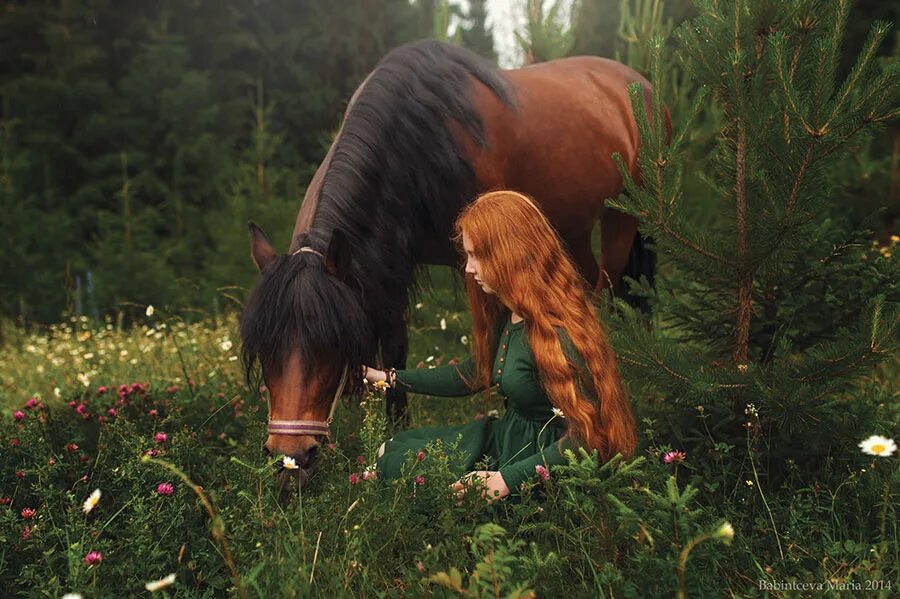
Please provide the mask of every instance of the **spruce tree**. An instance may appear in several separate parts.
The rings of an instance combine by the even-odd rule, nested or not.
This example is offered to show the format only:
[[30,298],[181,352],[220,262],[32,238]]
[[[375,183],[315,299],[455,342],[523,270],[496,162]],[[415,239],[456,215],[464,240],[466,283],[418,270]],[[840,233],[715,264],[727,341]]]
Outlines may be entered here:
[[[722,114],[715,153],[708,165],[684,162],[695,120],[681,121],[669,146],[666,142],[661,86],[654,89],[653,110],[647,115],[639,90],[631,89],[642,142],[639,162],[642,186],[637,185],[620,161],[628,193],[608,205],[638,217],[642,234],[653,236],[663,260],[655,291],[638,284],[632,289],[651,297],[655,314],[652,324],[620,304],[622,314],[614,325],[621,361],[631,383],[646,396],[663,398],[644,407],[668,426],[671,440],[703,452],[746,451],[751,437],[764,443],[768,476],[779,477],[787,457],[812,467],[834,447],[852,447],[861,434],[874,431],[877,400],[859,397],[859,381],[896,350],[900,281],[896,257],[882,251],[871,257],[865,230],[852,227],[846,218],[847,207],[835,203],[835,168],[870,135],[898,116],[898,62],[880,64],[874,57],[891,26],[876,21],[849,74],[841,82],[835,77],[849,1],[831,3],[742,0],[726,3],[704,0],[696,2],[699,16],[680,27],[675,36],[690,77],[703,87],[690,114],[694,116],[713,104]],[[685,181],[699,177],[706,189],[708,215],[692,216],[693,196],[685,193]],[[748,462],[731,459],[728,482],[748,478]],[[663,39],[651,42],[652,78],[659,79]]]
[[526,65],[538,62],[543,62],[571,55],[574,42],[571,30],[571,21],[563,18],[563,13],[565,6],[564,0],[554,0],[548,7],[544,7],[544,0],[526,0],[525,5],[526,22],[524,31],[515,33],[518,42],[524,53],[524,61]]

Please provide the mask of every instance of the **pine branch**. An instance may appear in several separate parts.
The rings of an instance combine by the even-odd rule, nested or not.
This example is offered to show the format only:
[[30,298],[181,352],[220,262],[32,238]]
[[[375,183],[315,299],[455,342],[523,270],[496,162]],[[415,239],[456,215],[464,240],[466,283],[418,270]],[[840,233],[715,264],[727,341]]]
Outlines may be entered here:
[[810,140],[804,160],[798,172],[789,197],[786,210],[786,217],[789,219],[793,214],[794,209],[801,183],[811,162],[813,153],[816,143],[816,138]]

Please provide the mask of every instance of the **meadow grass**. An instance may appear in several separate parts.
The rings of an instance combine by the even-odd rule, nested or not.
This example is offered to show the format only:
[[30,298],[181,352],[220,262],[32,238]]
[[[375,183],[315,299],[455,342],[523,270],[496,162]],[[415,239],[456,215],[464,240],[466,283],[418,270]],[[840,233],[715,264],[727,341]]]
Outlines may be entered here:
[[[0,584],[5,596],[128,596],[148,593],[146,584],[163,586],[177,596],[394,597],[406,596],[549,597],[794,596],[822,591],[889,596],[897,585],[896,457],[870,457],[848,448],[853,468],[828,464],[813,485],[803,476],[769,484],[763,462],[742,465],[747,480],[734,481],[728,450],[663,462],[664,451],[677,449],[657,432],[651,415],[642,420],[642,450],[635,459],[599,464],[595,456],[570,454],[570,465],[552,469],[549,481],[536,478],[519,499],[487,505],[473,493],[458,503],[448,489],[456,474],[453,447],[428,446],[424,461],[410,454],[401,479],[389,484],[362,476],[374,464],[374,449],[389,435],[380,394],[373,390],[361,401],[345,401],[338,409],[332,442],[325,448],[309,485],[283,505],[272,479],[281,457],[266,458],[259,449],[265,437],[265,395],[245,385],[234,315],[188,322],[157,307],[127,327],[112,320],[97,324],[76,316],[52,327],[24,329],[7,323],[0,367],[0,442],[4,448],[0,505]],[[434,290],[416,299],[410,313],[410,367],[433,367],[468,355],[469,319],[462,292],[444,268],[431,271]],[[411,397],[411,427],[460,423],[503,406],[499,399],[483,394],[461,399]],[[869,384],[890,384],[892,364]],[[85,503],[96,489],[101,496],[88,512]]]

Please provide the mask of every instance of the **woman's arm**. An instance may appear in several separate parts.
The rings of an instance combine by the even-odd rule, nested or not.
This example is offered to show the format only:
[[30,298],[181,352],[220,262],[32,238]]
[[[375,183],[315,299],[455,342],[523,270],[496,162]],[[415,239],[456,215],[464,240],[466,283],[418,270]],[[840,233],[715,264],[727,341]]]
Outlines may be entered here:
[[[485,388],[476,379],[474,363],[470,358],[458,364],[444,366],[428,369],[428,368],[396,370],[396,388],[410,392],[436,396],[455,397],[470,395]],[[365,377],[371,382],[383,381],[386,377],[384,372],[368,368]]]

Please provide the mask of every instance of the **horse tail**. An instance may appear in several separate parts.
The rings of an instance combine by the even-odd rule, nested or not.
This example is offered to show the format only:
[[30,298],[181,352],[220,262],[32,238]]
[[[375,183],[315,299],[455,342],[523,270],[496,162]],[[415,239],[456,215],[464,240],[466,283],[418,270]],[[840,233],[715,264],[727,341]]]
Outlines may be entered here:
[[[653,244],[653,239],[649,237],[643,237],[638,230],[635,235],[623,276],[639,281],[644,276],[652,288],[654,284],[657,258],[655,251],[649,247]],[[627,289],[622,292],[623,299],[630,305],[647,314],[651,312],[649,304],[646,298],[633,295]]]

